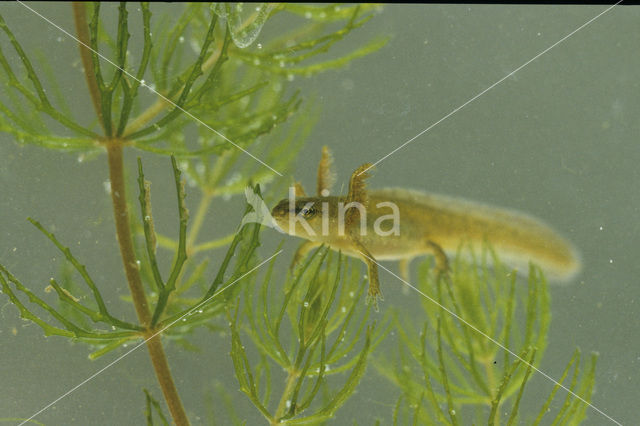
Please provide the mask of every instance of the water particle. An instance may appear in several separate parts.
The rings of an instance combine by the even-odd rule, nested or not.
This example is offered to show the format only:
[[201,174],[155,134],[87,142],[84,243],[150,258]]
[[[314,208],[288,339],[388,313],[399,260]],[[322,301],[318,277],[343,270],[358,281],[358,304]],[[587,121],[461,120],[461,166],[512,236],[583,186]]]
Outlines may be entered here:
[[342,313],[346,313],[346,307],[342,306],[344,307],[341,307],[341,311]]
[[305,18],[309,19],[313,17],[312,16],[311,12],[305,12]]
[[353,298],[354,298],[354,293],[352,290],[349,294],[350,297]]
[[148,215],[144,217],[144,220],[147,222],[151,220],[150,215],[149,217]]
[[350,79],[344,79],[341,83],[342,88],[345,90],[353,90],[353,89],[355,85],[354,81]]
[[180,36],[179,38],[179,42],[182,43],[184,43],[185,39],[184,36]]
[[303,303],[304,307],[309,307],[309,302],[304,301],[306,302]]
[[609,259],[609,263],[612,264],[613,263],[613,259]]
[[258,43],[257,46],[258,49],[262,49],[262,44],[260,43]]
[[287,400],[286,403],[286,407],[288,410],[291,406],[291,400]]
[[140,79],[140,84],[143,86],[147,85],[146,84],[144,79],[142,79],[141,81]]

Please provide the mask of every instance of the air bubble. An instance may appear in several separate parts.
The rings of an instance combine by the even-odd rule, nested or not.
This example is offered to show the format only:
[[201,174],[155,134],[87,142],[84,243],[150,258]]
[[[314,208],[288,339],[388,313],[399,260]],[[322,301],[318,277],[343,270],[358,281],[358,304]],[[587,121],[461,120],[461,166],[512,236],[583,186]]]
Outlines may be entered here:
[[212,7],[213,12],[227,21],[227,27],[229,28],[234,44],[240,48],[245,48],[251,45],[257,38],[271,11],[274,9],[275,5],[269,4],[261,4],[253,9],[248,8],[245,12],[241,2],[234,7],[228,7],[224,4],[218,4]]

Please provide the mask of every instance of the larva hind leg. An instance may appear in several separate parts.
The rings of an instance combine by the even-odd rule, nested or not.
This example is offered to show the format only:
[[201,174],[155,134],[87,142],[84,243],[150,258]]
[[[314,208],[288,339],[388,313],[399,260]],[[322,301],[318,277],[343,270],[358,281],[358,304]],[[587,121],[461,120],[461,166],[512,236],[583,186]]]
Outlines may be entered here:
[[[409,266],[413,258],[405,258],[399,260],[399,268],[400,276],[406,283],[410,283],[410,270]],[[410,288],[406,285],[402,285],[402,294],[406,295],[410,293]]]
[[436,276],[439,278],[448,273],[450,269],[448,259],[445,253],[441,247],[436,243],[430,240],[427,240],[426,245],[428,250],[434,255],[435,261],[435,266]]

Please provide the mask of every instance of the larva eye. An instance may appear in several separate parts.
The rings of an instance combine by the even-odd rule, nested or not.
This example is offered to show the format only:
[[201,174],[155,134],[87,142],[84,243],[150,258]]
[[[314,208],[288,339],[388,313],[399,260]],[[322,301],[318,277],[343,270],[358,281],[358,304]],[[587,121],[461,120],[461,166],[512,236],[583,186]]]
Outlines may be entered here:
[[304,206],[300,208],[296,208],[296,214],[300,214],[303,217],[308,219],[316,215],[317,211],[316,207],[304,205],[306,206]]
[[306,218],[309,218],[315,215],[316,214],[316,210],[314,207],[311,207],[307,208],[303,208],[301,212],[302,216]]

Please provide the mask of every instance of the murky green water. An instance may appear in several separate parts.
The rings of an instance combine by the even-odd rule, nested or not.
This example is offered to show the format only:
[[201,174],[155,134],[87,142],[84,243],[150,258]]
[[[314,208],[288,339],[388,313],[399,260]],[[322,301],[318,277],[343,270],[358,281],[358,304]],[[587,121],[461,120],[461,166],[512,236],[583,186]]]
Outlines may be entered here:
[[[335,50],[343,53],[379,34],[392,36],[386,48],[353,62],[348,68],[294,81],[307,100],[320,108],[320,118],[290,174],[312,189],[322,144],[333,150],[338,175],[337,188],[346,188],[349,173],[363,162],[375,162],[434,124],[431,129],[378,164],[371,187],[400,186],[453,195],[524,211],[543,219],[564,233],[581,251],[584,270],[572,284],[550,287],[552,320],[546,352],[540,369],[558,379],[576,346],[599,355],[593,405],[622,424],[634,424],[638,416],[640,286],[638,280],[640,190],[638,186],[640,91],[637,75],[640,68],[640,8],[619,5],[541,55],[542,53],[607,8],[603,6],[388,6]],[[17,146],[9,135],[0,135],[0,262],[40,295],[63,261],[58,251],[24,219],[29,215],[39,220],[75,251],[90,268],[117,313],[133,320],[133,310],[118,298],[127,293],[114,235],[110,200],[103,187],[108,175],[104,156],[78,162],[78,155],[51,152],[32,146]],[[115,359],[117,352],[95,362],[87,360],[88,347],[57,337],[44,338],[41,329],[21,320],[4,295],[0,298],[0,382],[4,391],[0,404],[0,418],[28,417]],[[146,352],[142,347],[35,418],[45,424],[140,424],[143,420],[145,386],[162,399]],[[205,424],[225,410],[216,387],[226,389],[246,424],[260,424],[262,417],[239,391],[229,356],[229,338],[200,329],[194,338],[202,350],[193,353],[169,342],[166,351],[192,423]],[[62,95],[79,109],[78,119],[91,120],[92,113],[74,41],[15,2],[0,6],[0,11],[26,49],[40,49],[60,78]],[[390,424],[399,393],[370,366],[358,392],[338,412],[333,423]],[[162,232],[174,232],[174,199],[155,189],[171,186],[167,159],[145,155],[149,179],[154,181],[154,214]],[[211,237],[235,228],[242,212],[241,197],[214,206],[205,226]],[[395,277],[380,273],[385,297],[379,318],[388,305],[415,310],[418,296],[403,294]],[[73,21],[68,4],[28,3],[61,27],[73,32]],[[535,394],[547,395],[554,384],[535,372],[524,406],[540,407]],[[269,229],[263,234],[265,259],[283,237]],[[614,424],[591,408],[583,425]],[[398,346],[397,336],[392,334],[379,350],[390,355]],[[126,159],[131,178],[135,175],[133,150]],[[284,247],[291,255],[298,242],[288,237]],[[104,6],[108,17],[115,17],[113,6]],[[179,5],[165,5],[161,10],[170,12]],[[7,39],[2,36],[2,49],[9,50]],[[267,22],[263,32],[275,31]],[[286,260],[277,265],[284,271]]]

